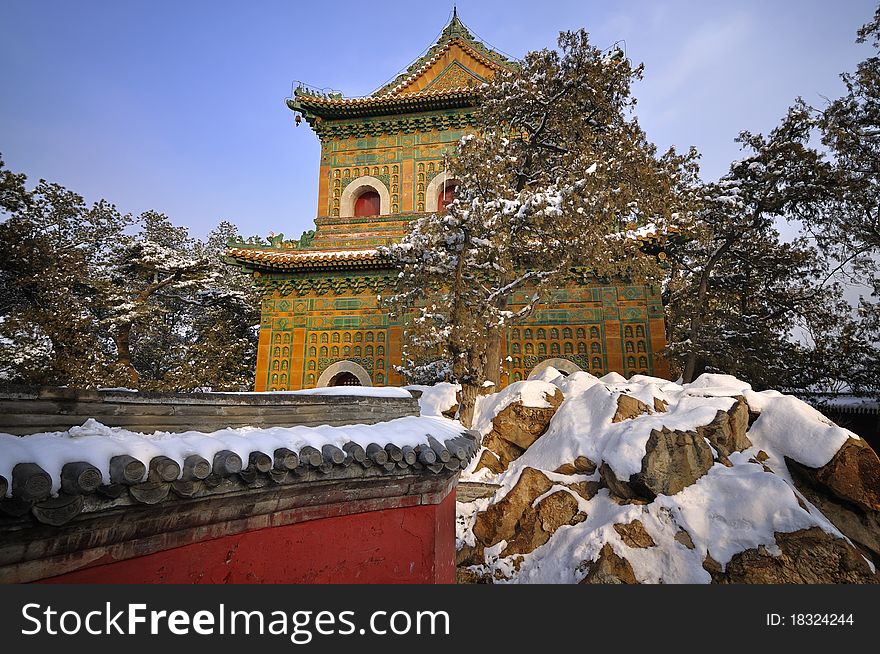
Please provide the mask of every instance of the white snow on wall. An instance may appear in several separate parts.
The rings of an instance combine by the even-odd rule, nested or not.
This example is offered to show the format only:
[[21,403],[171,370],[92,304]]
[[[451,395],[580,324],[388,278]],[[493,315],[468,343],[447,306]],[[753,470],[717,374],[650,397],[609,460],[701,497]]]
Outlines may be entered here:
[[306,445],[319,449],[327,443],[340,447],[351,440],[364,447],[372,443],[416,446],[427,442],[426,435],[430,434],[441,442],[460,435],[464,430],[460,423],[443,418],[427,417],[406,417],[371,425],[254,428],[250,427],[220,430],[209,434],[191,431],[180,433],[156,432],[150,435],[135,433],[122,428],[111,428],[92,419],[65,432],[42,433],[23,437],[0,433],[0,475],[11,481],[13,467],[19,463],[36,463],[52,476],[54,493],[60,489],[60,471],[65,463],[83,461],[90,463],[101,471],[105,483],[109,483],[109,459],[127,453],[147,465],[153,457],[163,455],[175,460],[182,467],[186,457],[197,454],[210,461],[220,450],[232,450],[246,463],[252,452],[260,451],[271,455],[276,449],[284,447],[296,452]]

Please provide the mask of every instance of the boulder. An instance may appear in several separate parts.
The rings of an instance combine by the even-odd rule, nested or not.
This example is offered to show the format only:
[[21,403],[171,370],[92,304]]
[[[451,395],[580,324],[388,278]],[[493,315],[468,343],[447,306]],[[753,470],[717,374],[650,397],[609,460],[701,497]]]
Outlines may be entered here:
[[579,474],[592,475],[596,470],[596,464],[586,457],[586,456],[577,456],[573,463],[565,463],[559,466],[555,471],[560,474],[570,475]]
[[516,535],[500,555],[504,557],[516,554],[527,554],[546,543],[557,529],[563,525],[572,524],[583,521],[584,515],[578,513],[578,502],[571,494],[565,491],[557,491],[544,498],[535,507],[530,506],[524,511],[518,522]]
[[725,460],[732,452],[743,451],[753,445],[746,434],[749,422],[749,408],[744,398],[737,396],[736,403],[727,411],[718,411],[712,422],[705,426],[697,427],[696,431],[698,435],[709,440],[709,441],[719,454],[719,458]]
[[600,468],[600,476],[603,485],[608,488],[613,497],[630,501],[641,499],[651,501],[659,494],[674,495],[694,482],[708,472],[714,463],[712,451],[706,440],[695,432],[671,430],[665,427],[660,430],[652,430],[646,446],[646,453],[642,460],[641,471],[633,475],[627,480],[622,480],[617,477],[609,465],[603,463]]
[[486,547],[491,547],[502,540],[513,541],[518,531],[520,520],[525,512],[530,508],[535,499],[552,488],[553,482],[541,472],[531,467],[525,467],[521,473],[517,482],[504,498],[488,507],[486,511],[479,512],[476,517],[473,532],[477,540]]
[[828,464],[819,468],[810,468],[786,457],[785,461],[797,488],[814,505],[839,529],[868,555],[876,564],[880,564],[880,461],[874,451],[862,440],[850,438],[841,447]]
[[788,533],[775,533],[775,539],[781,553],[775,557],[762,547],[747,550],[734,555],[723,571],[719,564],[707,556],[703,566],[711,575],[713,583],[730,584],[818,584],[841,583],[880,583],[880,580],[857,550],[845,540],[829,534],[816,527]]
[[492,421],[492,429],[483,439],[483,445],[494,453],[502,466],[502,470],[506,469],[510,462],[521,456],[525,450],[547,431],[550,421],[564,398],[560,390],[556,390],[553,395],[544,395],[549,407],[529,407],[519,401],[513,402],[498,413]]
[[673,495],[692,484],[709,471],[713,464],[712,450],[703,437],[692,431],[673,431],[663,427],[661,431],[653,429],[646,445],[646,453],[642,460],[641,471],[630,478],[630,485],[642,496],[652,500],[658,494]]
[[625,420],[634,418],[640,415],[651,413],[648,406],[636,398],[623,394],[618,397],[617,406],[617,410],[612,419],[613,423],[621,422]]
[[679,528],[674,537],[675,541],[683,545],[687,548],[692,550],[696,547],[689,533],[683,528]]
[[475,468],[475,471],[485,468],[496,474],[503,472],[504,468],[496,455],[488,449],[482,451]]
[[655,412],[660,413],[667,412],[668,408],[668,401],[654,397],[653,402]]
[[641,521],[637,520],[631,522],[626,524],[614,524],[613,527],[620,536],[625,545],[632,548],[645,548],[654,547],[655,543],[652,537],[646,531]]
[[597,559],[588,566],[587,576],[579,583],[584,584],[638,584],[630,563],[625,559],[616,554],[610,544],[606,543],[602,548]]
[[567,487],[583,498],[588,501],[595,496],[599,489],[599,482],[593,481],[585,481],[581,482],[566,484]]

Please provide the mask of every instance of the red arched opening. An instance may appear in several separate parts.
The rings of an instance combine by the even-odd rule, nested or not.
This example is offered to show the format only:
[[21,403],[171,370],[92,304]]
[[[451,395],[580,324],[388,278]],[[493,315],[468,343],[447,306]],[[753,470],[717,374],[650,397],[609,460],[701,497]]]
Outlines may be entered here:
[[380,214],[380,197],[377,191],[368,190],[357,197],[354,208],[354,217],[369,216],[375,216]]
[[455,198],[456,184],[450,183],[440,189],[438,197],[438,211],[444,212],[446,208]]

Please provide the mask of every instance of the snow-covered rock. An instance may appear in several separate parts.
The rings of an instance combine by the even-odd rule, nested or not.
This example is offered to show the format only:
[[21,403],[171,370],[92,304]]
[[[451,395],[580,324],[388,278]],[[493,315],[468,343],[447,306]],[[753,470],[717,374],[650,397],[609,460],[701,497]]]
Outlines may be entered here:
[[[484,449],[497,437],[496,423],[508,408],[534,404],[543,411],[554,409],[545,430],[505,465],[480,468],[476,458],[462,476],[463,483],[495,484],[494,496],[459,505],[458,539],[464,576],[471,580],[520,583],[593,583],[876,582],[875,564],[880,561],[880,459],[863,441],[796,398],[773,391],[755,392],[747,383],[727,375],[705,375],[685,385],[643,375],[628,380],[614,373],[598,378],[583,372],[566,376],[547,374],[540,380],[525,381],[479,399],[476,428],[482,433]],[[814,550],[817,564],[813,570],[790,558]],[[556,392],[565,397],[562,403],[550,402]]]

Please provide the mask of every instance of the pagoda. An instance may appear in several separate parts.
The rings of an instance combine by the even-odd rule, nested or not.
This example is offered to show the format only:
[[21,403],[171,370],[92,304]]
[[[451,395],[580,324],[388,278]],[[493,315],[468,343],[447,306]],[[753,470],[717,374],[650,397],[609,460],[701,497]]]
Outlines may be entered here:
[[[334,385],[400,385],[404,382],[399,371],[406,320],[406,312],[391,313],[380,298],[391,291],[398,273],[377,249],[401,239],[412,220],[425,213],[441,211],[453,197],[457,182],[446,170],[461,137],[476,130],[477,87],[516,64],[477,39],[454,13],[436,42],[402,73],[367,97],[349,98],[299,85],[287,103],[298,124],[305,120],[321,141],[316,228],[295,241],[272,236],[267,245],[230,243],[226,259],[252,273],[262,293],[261,318],[255,385],[257,391],[293,390]],[[508,330],[502,385],[530,377],[550,365],[566,373],[582,369],[600,376],[613,370],[628,377],[634,374],[666,375],[669,369],[658,353],[666,346],[663,307],[655,288],[598,281],[585,269],[560,288],[524,323]],[[526,291],[512,298],[513,308],[526,302]]]

